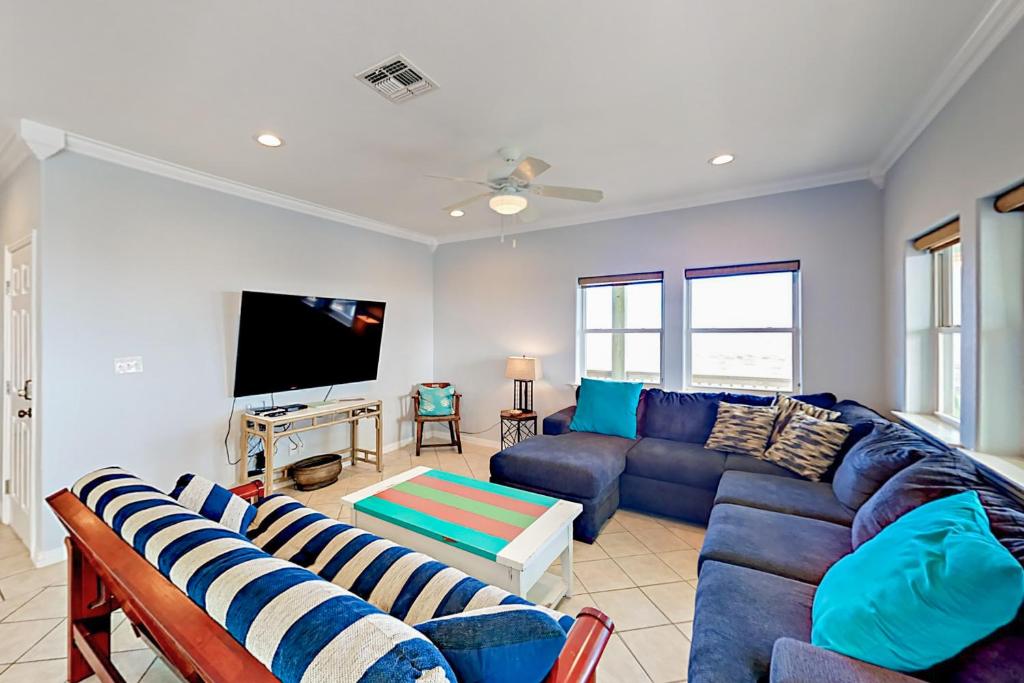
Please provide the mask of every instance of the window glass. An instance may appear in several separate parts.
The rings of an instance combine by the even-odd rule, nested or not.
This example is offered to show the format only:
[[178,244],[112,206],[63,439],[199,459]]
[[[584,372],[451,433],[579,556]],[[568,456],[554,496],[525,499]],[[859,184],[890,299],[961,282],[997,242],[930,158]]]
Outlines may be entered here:
[[691,385],[698,387],[785,391],[793,391],[793,336],[792,332],[722,333],[707,333],[693,332],[691,336]]
[[661,371],[661,352],[660,335],[656,333],[625,333],[624,338],[624,366],[626,379],[633,381],[656,382],[660,381]]
[[583,299],[582,358],[579,363],[580,376],[587,377],[639,381],[654,384],[661,383],[662,281],[582,287],[580,291]]
[[612,370],[612,333],[587,333],[585,340],[586,376],[591,377],[610,377]]
[[695,279],[688,282],[691,289],[691,328],[696,329],[761,328],[791,328],[793,324],[793,273],[784,272]]
[[661,319],[662,307],[662,283],[643,283],[624,287],[625,301],[625,327],[631,329],[660,329],[662,323]]
[[585,307],[585,329],[607,329],[612,328],[612,287],[607,286],[591,287],[584,289]]

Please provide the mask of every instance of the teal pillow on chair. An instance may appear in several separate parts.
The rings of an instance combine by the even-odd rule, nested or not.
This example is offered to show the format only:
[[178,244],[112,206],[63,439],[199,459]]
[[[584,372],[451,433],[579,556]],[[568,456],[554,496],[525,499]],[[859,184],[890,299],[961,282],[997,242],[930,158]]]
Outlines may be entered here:
[[441,388],[435,387],[429,387],[421,385],[418,390],[420,398],[419,403],[419,414],[423,416],[443,416],[452,415],[454,410],[453,398],[455,393],[455,388],[451,386]]
[[1024,568],[994,536],[976,491],[968,491],[927,503],[907,513],[830,568],[816,591],[812,613],[812,644],[877,665],[899,671],[921,671],[950,658],[1014,619],[1024,599]]
[[633,439],[637,438],[636,423],[636,416],[639,399],[644,384],[625,382],[599,380],[582,378],[576,410],[569,428],[573,431],[590,432]]

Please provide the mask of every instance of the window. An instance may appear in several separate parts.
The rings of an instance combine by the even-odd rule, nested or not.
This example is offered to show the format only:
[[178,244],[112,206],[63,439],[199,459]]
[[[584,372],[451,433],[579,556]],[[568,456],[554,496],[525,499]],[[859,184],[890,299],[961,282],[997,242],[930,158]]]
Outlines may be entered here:
[[800,388],[800,334],[799,261],[687,270],[687,385],[691,388],[713,388],[793,392]]
[[936,414],[948,421],[959,423],[961,411],[960,401],[961,389],[961,347],[962,273],[961,245],[957,242],[932,252],[933,265],[937,370],[936,375]]
[[580,330],[578,346],[579,372],[580,377],[636,381],[652,384],[661,384],[662,352],[662,272],[579,278]]

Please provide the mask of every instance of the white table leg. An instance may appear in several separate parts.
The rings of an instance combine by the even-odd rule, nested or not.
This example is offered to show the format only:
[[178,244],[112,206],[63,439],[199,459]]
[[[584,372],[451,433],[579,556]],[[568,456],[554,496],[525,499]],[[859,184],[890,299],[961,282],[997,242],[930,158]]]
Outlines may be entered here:
[[567,544],[566,548],[561,555],[561,563],[563,580],[565,584],[565,597],[572,597],[574,590],[573,581],[574,583],[573,562],[573,526],[570,521],[567,528]]

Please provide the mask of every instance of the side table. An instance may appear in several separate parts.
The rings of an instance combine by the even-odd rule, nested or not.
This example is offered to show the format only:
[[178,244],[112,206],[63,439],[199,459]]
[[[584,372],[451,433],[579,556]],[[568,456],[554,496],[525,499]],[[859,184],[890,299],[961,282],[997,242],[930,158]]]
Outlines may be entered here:
[[537,413],[533,411],[523,411],[509,409],[500,411],[502,449],[508,448],[525,439],[537,435]]

